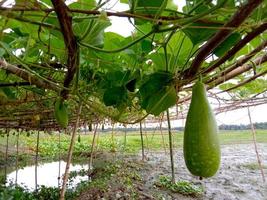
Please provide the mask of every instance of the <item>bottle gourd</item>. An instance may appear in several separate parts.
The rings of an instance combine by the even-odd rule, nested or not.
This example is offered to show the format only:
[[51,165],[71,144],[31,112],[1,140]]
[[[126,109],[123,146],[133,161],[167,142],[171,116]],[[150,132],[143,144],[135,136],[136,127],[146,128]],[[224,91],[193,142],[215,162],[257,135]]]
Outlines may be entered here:
[[211,108],[207,99],[205,85],[201,81],[197,81],[193,87],[192,94],[192,98],[187,117],[186,122],[184,134],[184,146],[183,146],[185,162],[188,169],[192,174],[197,176],[204,177],[211,177],[216,173],[219,168],[220,162],[220,146],[218,136],[218,130],[215,118]]
[[55,110],[54,108],[55,113],[55,117],[57,122],[62,128],[66,128],[68,125],[68,112],[67,107],[63,101],[62,99],[57,99],[55,103]]

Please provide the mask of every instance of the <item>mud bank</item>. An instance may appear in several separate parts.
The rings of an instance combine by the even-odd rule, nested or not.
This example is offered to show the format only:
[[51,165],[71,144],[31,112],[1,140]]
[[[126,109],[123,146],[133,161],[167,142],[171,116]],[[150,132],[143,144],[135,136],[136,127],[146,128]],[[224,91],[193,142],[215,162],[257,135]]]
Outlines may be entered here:
[[[188,197],[173,193],[167,193],[169,194],[162,199],[181,199],[226,200],[267,200],[267,183],[263,183],[262,177],[258,166],[254,146],[251,144],[239,144],[237,145],[222,145],[222,153],[221,166],[219,171],[214,177],[206,179],[200,180],[189,173],[185,166],[182,154],[182,149],[176,150],[175,153],[175,170],[176,180],[187,180],[198,185],[202,185],[205,191],[202,197]],[[143,176],[145,184],[148,190],[155,190],[153,183],[157,180],[160,175],[164,175],[171,174],[169,156],[164,152],[154,152],[147,154],[148,159],[146,167],[143,170]],[[261,157],[265,175],[267,175],[267,144],[258,144],[258,149]]]

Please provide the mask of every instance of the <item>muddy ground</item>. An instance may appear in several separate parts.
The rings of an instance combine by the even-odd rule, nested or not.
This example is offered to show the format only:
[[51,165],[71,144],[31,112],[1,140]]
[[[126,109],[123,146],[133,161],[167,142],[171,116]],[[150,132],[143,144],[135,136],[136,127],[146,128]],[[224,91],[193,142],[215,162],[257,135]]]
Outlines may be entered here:
[[[147,159],[144,163],[140,162],[142,156],[129,156],[113,155],[113,160],[122,158],[128,160],[129,163],[141,163],[142,167],[138,168],[138,172],[143,180],[136,180],[134,184],[136,196],[131,198],[130,192],[134,192],[125,188],[125,187],[120,181],[120,176],[117,181],[115,177],[113,178],[105,192],[101,194],[101,192],[95,188],[90,189],[82,193],[78,199],[151,199],[174,200],[241,200],[267,200],[267,183],[263,183],[262,177],[257,165],[257,160],[253,144],[236,144],[234,145],[222,145],[222,151],[221,166],[219,171],[214,177],[201,180],[197,177],[192,176],[186,169],[182,154],[182,149],[175,150],[175,172],[176,180],[186,180],[198,185],[202,185],[204,189],[204,193],[202,195],[193,197],[174,193],[164,189],[156,187],[155,183],[161,175],[170,175],[171,171],[169,159],[169,154],[164,152],[151,152],[146,154]],[[267,176],[267,144],[258,144],[258,148],[264,168],[264,172]],[[90,196],[93,194],[100,193],[95,196]]]

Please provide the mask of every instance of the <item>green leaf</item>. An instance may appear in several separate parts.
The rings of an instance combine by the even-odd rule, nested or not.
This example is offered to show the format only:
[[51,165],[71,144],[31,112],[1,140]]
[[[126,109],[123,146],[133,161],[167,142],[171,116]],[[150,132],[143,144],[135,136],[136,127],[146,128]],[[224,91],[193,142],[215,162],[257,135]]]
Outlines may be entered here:
[[13,28],[12,31],[14,31],[14,33],[18,35],[20,37],[28,36],[30,34],[22,33],[20,29],[21,28],[15,27],[17,28]]
[[226,52],[230,50],[235,44],[241,40],[241,34],[239,33],[234,33],[232,34],[225,39],[221,44],[214,49],[214,54],[219,57],[223,56]]
[[172,74],[167,72],[155,72],[147,77],[147,81],[144,82],[141,86],[139,90],[140,95],[141,99],[141,107],[145,109],[147,109],[146,108],[148,104],[149,98],[154,96],[154,94],[161,90],[166,86],[171,84],[172,82]]
[[22,0],[15,0],[15,4],[14,7],[21,7],[19,8],[24,7],[33,7],[37,8],[40,7],[40,3],[37,1]]
[[104,45],[104,31],[107,27],[111,25],[110,21],[101,19],[95,20],[90,19],[86,19],[81,22],[77,23],[74,24],[74,28],[75,35],[77,35],[80,39],[83,42],[87,44],[99,47],[103,47]]
[[[184,65],[191,56],[190,54],[195,51],[198,47],[197,46],[193,46],[193,44],[190,39],[190,38],[186,36],[183,32],[178,32],[174,34],[168,43],[167,48],[168,52],[174,57],[175,62],[171,63],[169,63],[169,68],[177,68],[177,66],[180,67],[184,66]],[[175,65],[172,67],[171,64]]]
[[2,48],[0,48],[0,57],[1,57],[5,54],[5,50]]
[[72,2],[69,6],[69,8],[74,9],[81,9],[85,10],[85,9],[89,10],[94,9],[96,5],[96,1],[94,0],[89,0],[91,1],[85,0],[78,0],[76,1],[72,1]]
[[162,89],[149,98],[147,108],[146,106],[146,111],[150,114],[157,116],[162,112],[175,105],[177,98],[176,91],[174,87],[172,86],[167,86]]
[[53,6],[51,0],[41,0],[40,2],[41,6],[42,4],[44,8],[48,8]]
[[136,85],[137,79],[136,78],[131,80],[125,85],[128,91],[133,92],[134,92]]
[[172,1],[174,0],[168,0],[166,8],[169,9],[176,11],[178,10],[178,6]]
[[8,87],[3,87],[2,90],[6,97],[11,100],[15,100],[16,99],[16,95],[14,91],[15,90],[12,90]]
[[[162,14],[158,12],[161,10],[158,8],[162,8],[165,9],[167,5],[167,1],[163,0],[137,0],[135,1],[131,1],[131,6],[130,6],[133,11],[138,14],[151,15]],[[136,24],[142,24],[146,22],[143,20],[138,20],[140,19],[136,20],[135,21]],[[163,5],[164,4],[166,5]]]
[[[63,60],[61,59],[65,58],[65,52],[66,54],[65,45],[62,35],[60,38],[53,36],[55,35],[50,35],[50,41],[49,39],[50,49],[50,53],[51,55],[55,55],[59,60]],[[47,51],[47,47],[43,47],[45,48],[45,51]]]
[[120,0],[120,3],[123,3],[128,4],[129,2],[129,0]]
[[143,40],[141,43],[141,46],[142,52],[146,54],[152,51],[152,45],[151,41],[147,40]]
[[164,0],[137,0],[137,6],[140,7],[161,7],[161,6],[164,2]]
[[122,36],[116,33],[112,32],[108,32],[104,33],[104,48],[107,49],[116,49],[120,47],[121,47],[121,43],[125,38]]
[[[224,3],[224,7],[231,8],[235,8],[235,0],[228,0]],[[217,4],[221,4],[224,0],[218,0],[217,3]]]
[[24,89],[31,91],[42,96],[43,96],[47,93],[45,93],[45,89],[36,87],[30,87],[26,86],[28,87],[24,87]]
[[[165,54],[163,53],[154,52],[149,55],[149,57],[153,62],[153,64],[155,71],[162,71],[166,70],[166,67]],[[174,56],[173,56],[170,54],[167,55],[168,59],[168,68],[170,72],[174,72],[176,70],[172,67],[174,67]]]
[[222,90],[225,90],[231,87],[235,86],[235,84],[231,83],[224,83],[226,84],[222,84],[218,87]]
[[[189,37],[193,44],[194,45],[196,45],[205,41],[206,41],[213,35],[217,32],[216,27],[219,27],[219,25],[215,25],[211,26],[210,24],[200,23],[192,23],[189,28],[187,28],[183,29],[183,32]],[[206,28],[209,27],[211,28]]]
[[108,72],[106,75],[106,80],[108,80],[110,85],[115,86],[121,86],[125,84],[127,82],[128,82],[130,75],[130,71],[128,70],[123,71],[115,70],[114,71]]
[[123,102],[127,100],[127,92],[125,88],[123,87],[111,87],[113,88],[108,88],[104,93],[103,97],[103,101],[106,106],[112,106],[116,107],[120,106]]

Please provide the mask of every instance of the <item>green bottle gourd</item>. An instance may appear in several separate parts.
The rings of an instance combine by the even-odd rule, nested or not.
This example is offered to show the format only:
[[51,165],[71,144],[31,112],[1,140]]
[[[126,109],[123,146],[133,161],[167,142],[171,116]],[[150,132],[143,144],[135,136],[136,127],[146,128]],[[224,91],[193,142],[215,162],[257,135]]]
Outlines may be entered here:
[[66,128],[68,125],[68,112],[67,107],[63,101],[62,99],[57,99],[55,103],[55,117],[57,122],[62,128]]
[[219,169],[221,152],[220,154],[220,146],[218,136],[218,129],[216,121],[212,110],[207,99],[205,85],[201,81],[197,81],[193,87],[192,94],[192,98],[187,117],[186,122],[184,134],[184,144],[183,148],[185,161],[187,167],[190,172],[194,175],[202,177],[210,177],[214,175],[217,171]]

